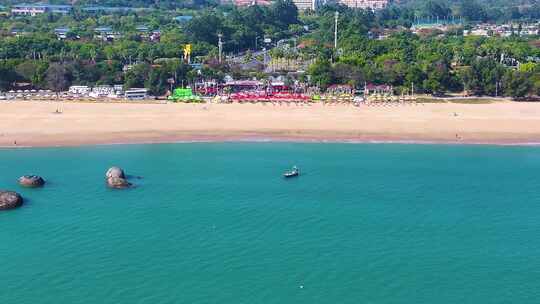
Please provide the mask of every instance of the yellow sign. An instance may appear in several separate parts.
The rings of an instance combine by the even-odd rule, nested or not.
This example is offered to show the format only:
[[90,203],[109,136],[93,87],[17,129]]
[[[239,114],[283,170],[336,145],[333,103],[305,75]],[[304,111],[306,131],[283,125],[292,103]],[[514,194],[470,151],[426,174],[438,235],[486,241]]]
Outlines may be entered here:
[[184,58],[189,58],[192,50],[192,45],[190,44],[186,44],[183,51],[184,51]]

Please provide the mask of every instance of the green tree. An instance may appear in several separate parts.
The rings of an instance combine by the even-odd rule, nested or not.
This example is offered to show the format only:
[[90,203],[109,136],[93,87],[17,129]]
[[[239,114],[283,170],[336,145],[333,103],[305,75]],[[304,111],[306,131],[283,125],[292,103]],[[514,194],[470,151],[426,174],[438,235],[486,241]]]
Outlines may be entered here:
[[296,6],[292,0],[276,0],[270,8],[270,12],[273,19],[282,27],[286,29],[289,25],[298,23],[298,10]]
[[31,82],[34,87],[40,87],[43,83],[45,79],[48,66],[47,62],[28,61],[24,61],[15,67],[15,71],[24,79]]
[[531,74],[529,73],[510,70],[505,74],[503,81],[506,95],[516,98],[521,98],[531,94],[533,88],[533,84],[531,80]]
[[311,83],[325,89],[333,82],[332,71],[331,66],[329,62],[325,60],[318,60],[308,68],[308,73],[311,77]]
[[147,86],[146,80],[147,80],[151,70],[151,65],[144,63],[135,65],[130,69],[126,73],[124,79],[124,85],[125,89],[134,88],[143,88]]
[[4,62],[4,63],[0,62],[0,90],[6,90],[10,89],[13,84],[18,78],[18,77],[17,73],[16,73],[13,65],[10,65]]
[[212,44],[216,44],[218,40],[218,33],[224,32],[223,21],[214,13],[206,12],[201,15],[191,20],[186,27],[186,31],[190,37],[191,41],[203,41]]
[[61,63],[51,63],[46,73],[46,78],[47,84],[50,89],[55,92],[58,98],[59,93],[67,89],[69,85],[69,72],[67,68]]

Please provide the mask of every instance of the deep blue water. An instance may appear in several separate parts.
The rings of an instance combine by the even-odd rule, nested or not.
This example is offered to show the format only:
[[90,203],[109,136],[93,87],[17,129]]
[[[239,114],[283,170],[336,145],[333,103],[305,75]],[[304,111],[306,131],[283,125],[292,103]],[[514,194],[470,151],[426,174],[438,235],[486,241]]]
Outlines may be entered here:
[[[258,143],[191,143],[187,144],[139,145],[11,150],[0,150],[0,188],[20,191],[28,202],[17,210],[0,212],[0,304],[83,303],[376,303],[443,303],[540,303],[540,147]],[[122,166],[129,174],[143,178],[130,180],[138,187],[123,191],[105,188],[103,178],[106,169],[113,165]],[[18,176],[31,173],[42,175],[49,182],[44,189],[22,189],[15,184]],[[285,180],[280,175],[293,165],[298,165],[304,172],[300,178]]]

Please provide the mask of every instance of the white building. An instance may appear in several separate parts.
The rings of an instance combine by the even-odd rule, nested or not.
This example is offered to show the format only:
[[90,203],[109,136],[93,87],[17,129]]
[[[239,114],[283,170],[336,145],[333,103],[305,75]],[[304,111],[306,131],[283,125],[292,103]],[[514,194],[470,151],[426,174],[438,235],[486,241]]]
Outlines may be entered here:
[[293,2],[299,10],[311,10],[315,11],[318,7],[320,3],[319,2],[318,0],[293,0]]
[[144,88],[134,88],[126,90],[124,95],[126,99],[133,100],[140,100],[148,98],[148,90]]
[[40,14],[47,13],[68,14],[72,11],[72,6],[68,5],[63,5],[41,4],[21,4],[12,6],[11,13],[13,15],[21,15],[34,16]]
[[70,34],[70,29],[67,27],[62,27],[54,29],[54,32],[58,40],[62,40],[67,39],[69,32]]
[[22,6],[14,6],[11,10],[11,14],[14,15],[27,15],[34,16],[40,14],[46,13],[46,9],[44,7],[34,6],[26,6],[20,5]]
[[115,95],[114,87],[106,85],[102,85],[100,86],[93,87],[92,90],[89,94],[90,97],[97,98],[103,98],[113,96]]
[[338,0],[338,2],[344,5],[349,7],[354,8],[368,9],[377,10],[385,8],[388,4],[390,0]]
[[96,28],[94,30],[95,33],[94,38],[105,41],[113,41],[113,40],[121,38],[121,34],[120,33],[113,30],[112,27],[107,26],[104,26]]
[[465,36],[477,36],[488,37],[489,35],[489,29],[481,28],[477,28],[473,29],[468,31],[469,32],[464,33]]
[[82,95],[86,95],[91,92],[89,91],[91,90],[90,87],[86,86],[72,86],[69,88],[69,92],[73,94]]
[[124,92],[123,85],[114,85],[113,87],[114,91],[117,96],[124,95]]

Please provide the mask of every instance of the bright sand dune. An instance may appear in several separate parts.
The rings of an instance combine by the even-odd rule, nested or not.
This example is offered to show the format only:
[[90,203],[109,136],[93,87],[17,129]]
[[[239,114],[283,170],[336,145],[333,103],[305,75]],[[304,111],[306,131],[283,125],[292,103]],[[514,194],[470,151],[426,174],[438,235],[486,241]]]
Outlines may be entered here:
[[41,146],[180,141],[185,140],[250,140],[263,139],[286,140],[389,141],[420,141],[486,143],[540,143],[540,103],[522,103],[504,102],[489,104],[431,104],[382,107],[357,107],[345,105],[321,105],[223,104],[202,105],[182,104],[155,104],[63,103],[63,114],[52,114],[57,108],[57,103],[37,102],[0,102],[0,146],[24,146]]

